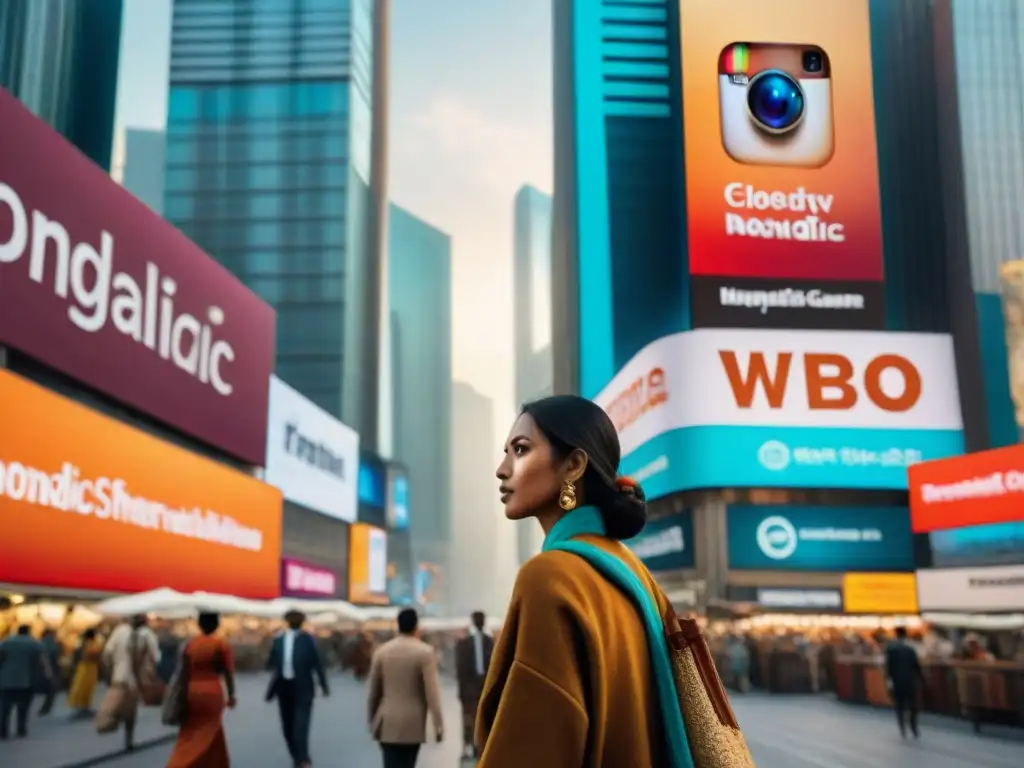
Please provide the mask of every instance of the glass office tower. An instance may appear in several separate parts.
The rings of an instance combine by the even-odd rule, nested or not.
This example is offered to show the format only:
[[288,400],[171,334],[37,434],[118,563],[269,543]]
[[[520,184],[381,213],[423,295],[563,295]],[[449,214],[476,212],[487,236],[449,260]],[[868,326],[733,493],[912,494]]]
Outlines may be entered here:
[[394,457],[407,467],[411,510],[410,525],[413,554],[417,561],[437,563],[448,569],[452,528],[451,513],[452,373],[451,332],[451,237],[393,203],[389,212],[389,302],[391,313],[391,356]]
[[[551,259],[552,255],[552,197],[529,185],[519,188],[514,200],[513,260],[514,339],[515,351],[515,394],[517,403],[521,404],[553,394],[552,317]],[[517,522],[517,550],[519,562],[523,563],[539,552],[543,537],[540,529],[533,520]]]
[[381,317],[386,310],[382,234],[387,209],[382,209],[385,82],[386,0],[174,0],[166,158],[164,215],[278,310],[277,374],[323,408],[358,429],[367,448],[375,448]]
[[49,124],[100,166],[109,171],[112,152],[123,0],[3,0],[0,4],[0,85],[20,100],[38,117]]

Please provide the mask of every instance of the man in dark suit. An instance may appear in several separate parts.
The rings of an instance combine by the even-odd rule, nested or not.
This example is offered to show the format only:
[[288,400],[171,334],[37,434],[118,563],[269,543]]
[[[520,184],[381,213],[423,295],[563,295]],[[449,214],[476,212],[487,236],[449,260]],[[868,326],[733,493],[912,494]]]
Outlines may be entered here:
[[19,626],[16,634],[0,643],[0,740],[7,740],[9,736],[9,723],[12,709],[16,716],[16,732],[18,737],[26,737],[28,716],[34,691],[40,680],[51,678],[51,672],[46,662],[43,645],[31,636],[29,625]]
[[468,635],[457,643],[455,651],[455,662],[459,696],[463,717],[463,745],[464,757],[477,757],[474,736],[477,711],[494,646],[494,639],[485,632],[486,621],[484,612],[476,611],[471,616],[471,623]]
[[288,749],[296,768],[307,768],[312,765],[309,752],[309,734],[315,689],[318,681],[324,697],[329,696],[329,687],[314,637],[302,629],[306,617],[300,611],[290,611],[284,616],[289,628],[276,638],[273,644],[267,667],[273,674],[266,698],[270,701],[276,698],[278,702],[282,727]]
[[886,676],[896,713],[901,736],[906,737],[906,720],[908,715],[910,728],[915,739],[919,737],[917,721],[919,683],[922,687],[926,683],[916,650],[907,643],[907,633],[905,627],[897,627],[896,632],[896,640],[889,644],[885,653],[885,664]]

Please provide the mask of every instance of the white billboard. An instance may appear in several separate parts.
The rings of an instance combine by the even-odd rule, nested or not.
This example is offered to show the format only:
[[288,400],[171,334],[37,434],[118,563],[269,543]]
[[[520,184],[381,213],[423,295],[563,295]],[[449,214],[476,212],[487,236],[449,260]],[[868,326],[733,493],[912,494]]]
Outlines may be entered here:
[[358,505],[359,437],[355,430],[345,425],[273,375],[270,382],[265,481],[281,489],[286,499],[320,513],[350,523],[356,521]]
[[906,467],[916,462],[962,453],[962,424],[952,338],[946,334],[750,329],[702,329],[663,337],[638,352],[595,399],[610,414],[619,433],[624,458],[621,472],[641,478],[650,497],[695,487],[748,486],[906,488]]
[[1024,610],[1024,565],[972,568],[929,569],[917,571],[917,583],[920,611],[1008,612]]

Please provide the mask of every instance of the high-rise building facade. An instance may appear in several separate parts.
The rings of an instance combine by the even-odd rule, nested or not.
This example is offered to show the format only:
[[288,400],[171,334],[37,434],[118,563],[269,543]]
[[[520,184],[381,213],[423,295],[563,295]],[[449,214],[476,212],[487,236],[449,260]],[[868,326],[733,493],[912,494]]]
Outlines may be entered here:
[[997,0],[980,4],[966,0],[954,0],[944,7],[955,67],[959,138],[962,149],[964,199],[966,203],[966,232],[978,318],[978,334],[989,436],[992,446],[1010,445],[1020,440],[1010,393],[1010,379],[1007,363],[1006,328],[1000,286],[1000,266],[1007,261],[1024,259],[1024,219],[1018,215],[1018,201],[1024,197],[1024,95],[1019,87],[1024,70],[1019,54],[1024,41],[1024,15],[1017,0]]
[[159,215],[163,213],[165,158],[166,135],[164,131],[145,129],[127,128],[125,134],[124,165],[122,171],[122,185]]
[[0,85],[22,101],[31,111],[58,131],[88,157],[106,170],[110,169],[115,111],[123,4],[123,0],[5,0],[0,5]]
[[415,562],[437,563],[449,569],[452,528],[451,513],[452,362],[451,347],[451,237],[397,206],[391,204],[388,215],[389,249],[388,299],[390,307],[392,453],[395,459],[405,466],[408,476],[411,543]]
[[[551,252],[552,242],[552,197],[530,185],[519,188],[514,200],[513,257],[514,344],[515,348],[515,394],[518,405],[553,393],[552,324]],[[521,563],[539,551],[542,539],[539,528],[531,520],[516,523],[517,554]]]
[[516,398],[521,403],[552,393],[552,303],[551,278],[552,197],[531,186],[524,186],[516,193],[514,205],[513,251],[515,366]]
[[386,58],[388,0],[175,0],[173,11],[164,208],[165,216],[270,303],[278,312],[277,375],[329,412],[356,428],[367,448],[376,448],[379,357],[386,310],[386,267],[382,236],[385,220]]
[[452,614],[467,616],[471,611],[480,609],[502,616],[509,597],[503,589],[499,539],[499,525],[503,525],[494,476],[498,453],[494,422],[494,402],[466,383],[454,382],[452,386],[452,432],[454,436],[451,467],[452,499],[452,554],[448,580]]

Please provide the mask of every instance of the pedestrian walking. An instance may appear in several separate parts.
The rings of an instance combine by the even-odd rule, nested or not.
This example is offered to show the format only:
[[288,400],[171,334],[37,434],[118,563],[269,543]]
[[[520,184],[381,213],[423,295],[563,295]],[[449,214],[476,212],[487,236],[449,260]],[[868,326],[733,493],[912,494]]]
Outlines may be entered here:
[[103,648],[102,642],[97,636],[96,629],[90,628],[83,633],[80,647],[76,654],[77,660],[73,668],[67,702],[72,712],[72,717],[76,719],[93,716],[92,702],[95,689],[99,680],[100,670],[99,671]]
[[277,699],[283,733],[288,750],[296,768],[307,768],[312,765],[309,749],[309,735],[317,681],[325,698],[330,692],[322,663],[314,637],[302,629],[306,616],[299,611],[290,611],[284,616],[289,629],[274,639],[267,667],[273,673],[266,697],[267,702]]
[[31,635],[30,625],[20,625],[14,635],[0,642],[0,742],[9,739],[9,727],[11,715],[15,714],[16,734],[20,739],[26,737],[28,730],[28,718],[35,689],[41,680],[47,680],[53,675],[47,662],[43,645]]
[[901,736],[906,737],[907,720],[914,739],[919,738],[918,721],[918,695],[925,682],[923,671],[916,651],[907,641],[907,630],[903,627],[896,627],[896,639],[887,646],[885,654],[885,673],[893,703]]
[[199,614],[198,623],[201,634],[188,642],[179,661],[182,666],[179,679],[184,688],[182,692],[183,708],[176,744],[166,768],[229,768],[230,761],[222,717],[225,707],[235,708],[234,660],[230,644],[216,635],[220,622],[218,613]]
[[38,714],[41,717],[46,716],[51,712],[61,685],[60,665],[63,650],[55,630],[51,628],[47,628],[40,639],[48,667],[52,673],[48,677],[40,681],[42,687],[41,692],[44,698]]
[[96,719],[96,730],[101,733],[114,732],[123,724],[125,736],[125,749],[130,752],[134,750],[134,736],[138,710],[143,687],[152,685],[155,672],[155,665],[159,663],[160,653],[156,636],[148,626],[148,617],[141,614],[120,625],[110,634],[102,653],[102,661],[110,671],[110,685],[98,709]]
[[371,732],[381,747],[384,768],[415,768],[422,743],[427,742],[427,718],[429,713],[437,742],[443,741],[444,728],[438,677],[436,652],[430,645],[417,638],[418,616],[413,608],[405,608],[397,615],[398,635],[378,648],[372,658],[368,684],[368,713]]
[[468,635],[457,643],[455,650],[455,663],[458,688],[458,695],[462,710],[463,758],[477,758],[477,752],[475,744],[475,725],[479,703],[494,647],[494,639],[485,632],[486,623],[485,614],[479,610],[471,614],[471,622]]

